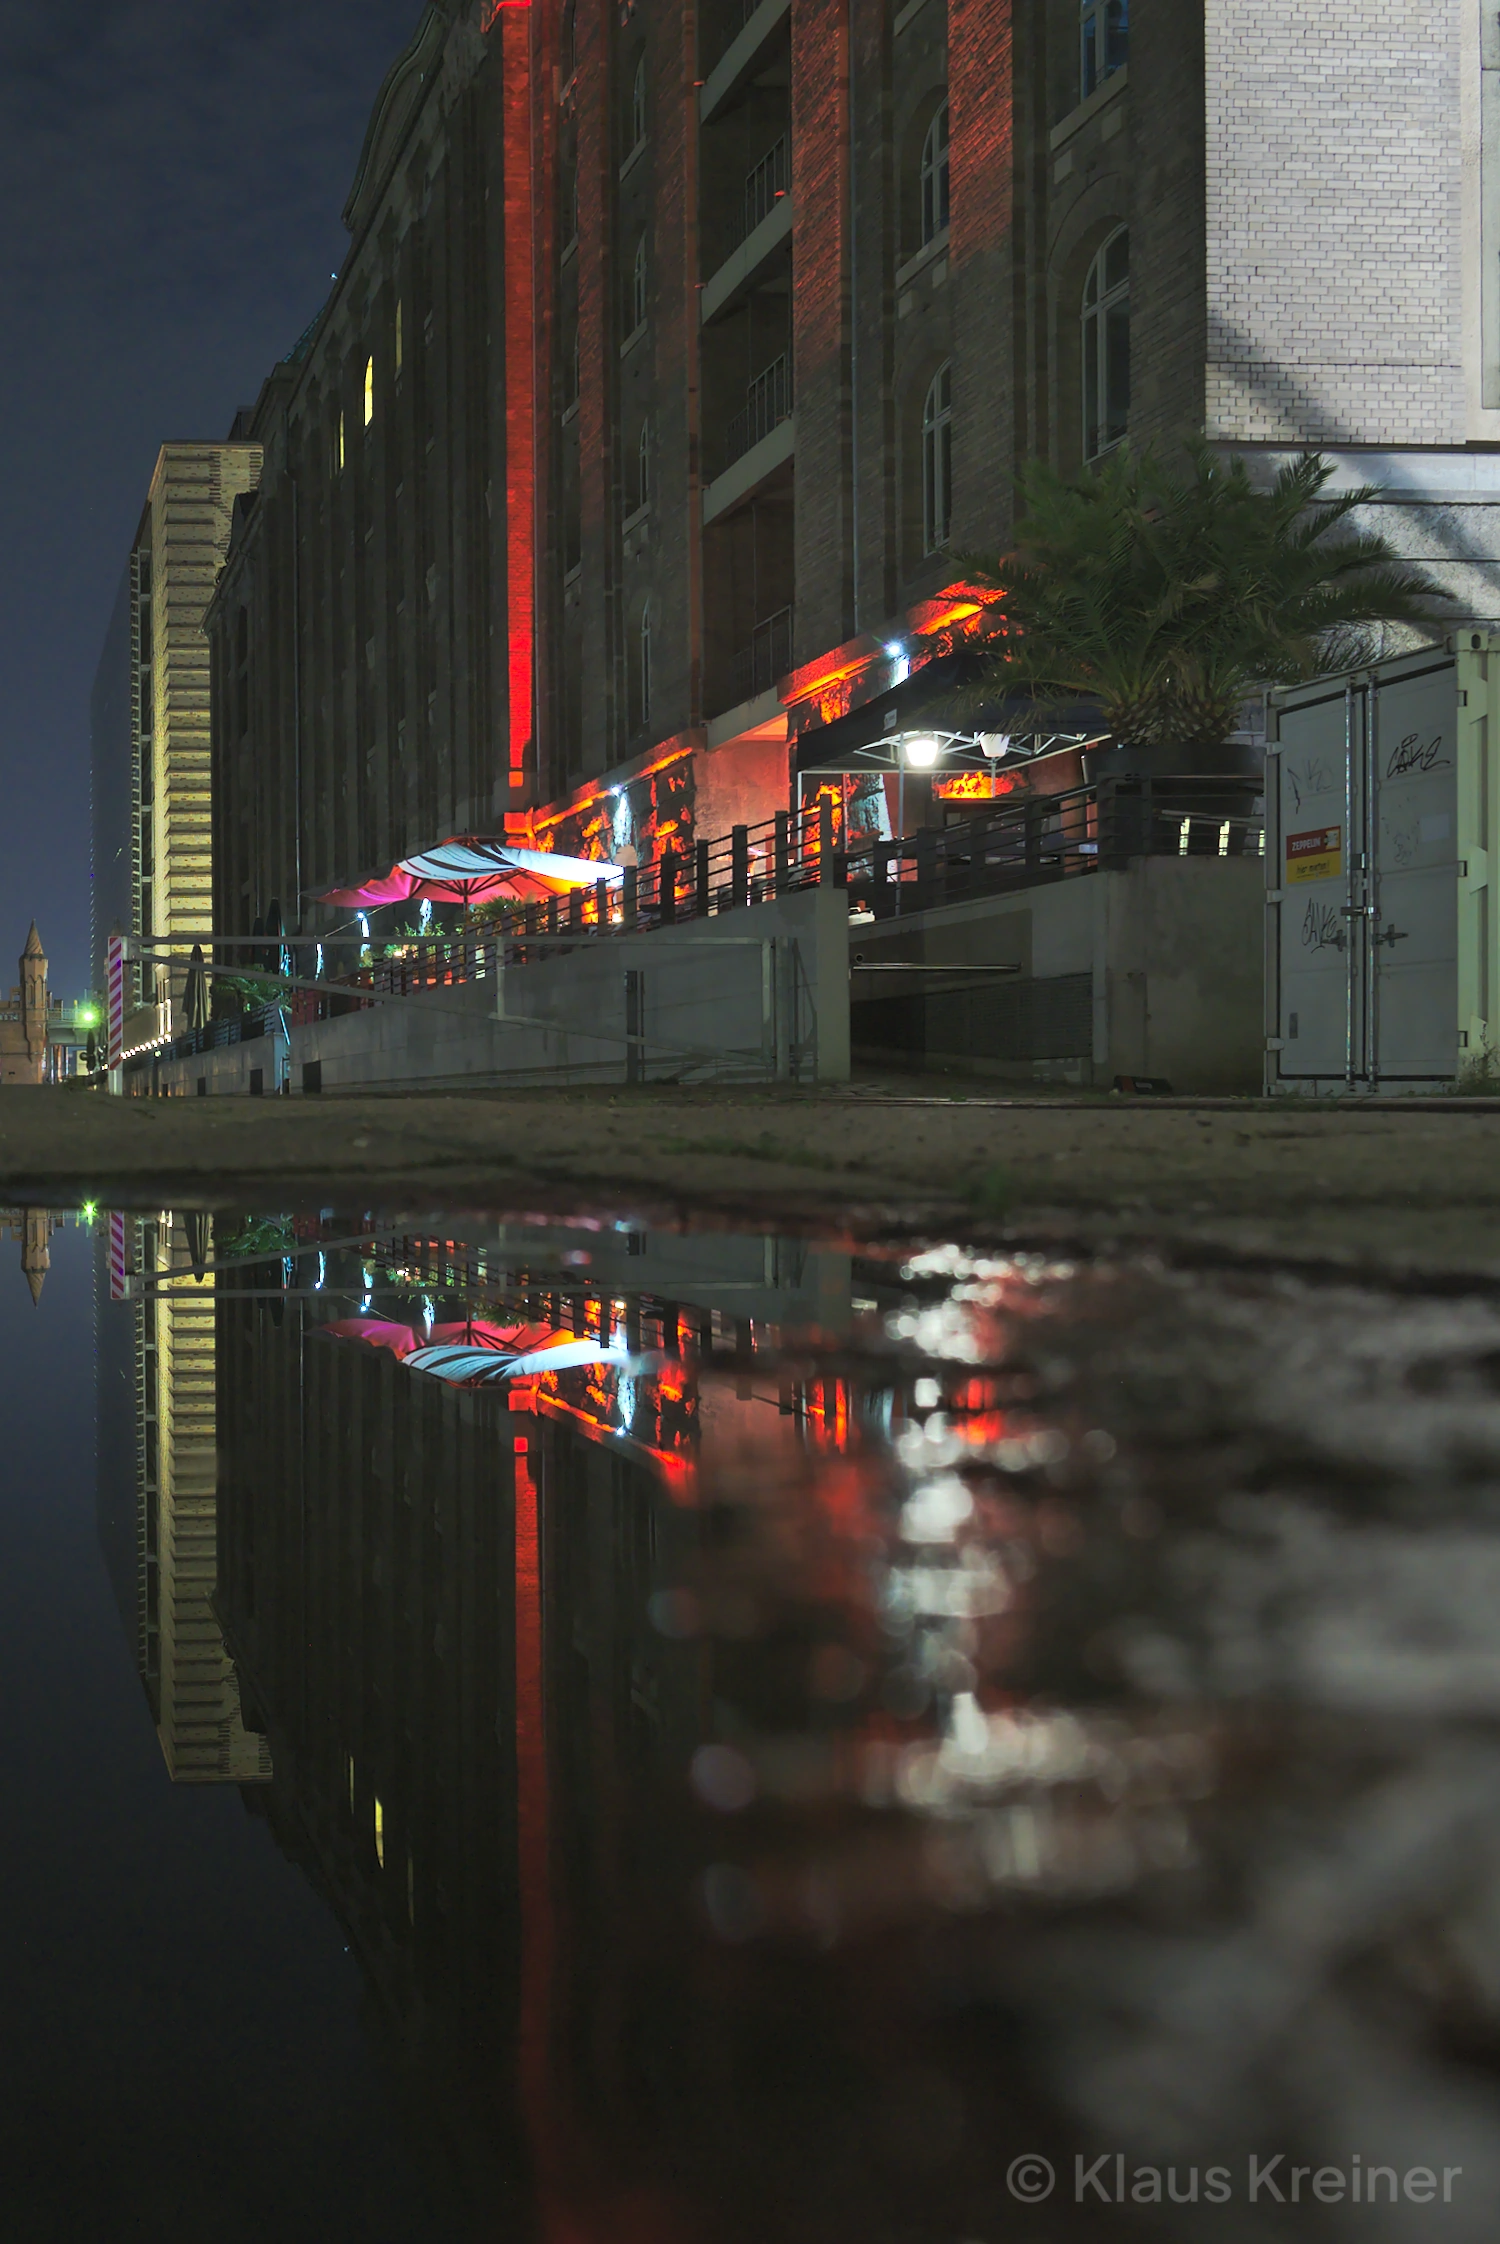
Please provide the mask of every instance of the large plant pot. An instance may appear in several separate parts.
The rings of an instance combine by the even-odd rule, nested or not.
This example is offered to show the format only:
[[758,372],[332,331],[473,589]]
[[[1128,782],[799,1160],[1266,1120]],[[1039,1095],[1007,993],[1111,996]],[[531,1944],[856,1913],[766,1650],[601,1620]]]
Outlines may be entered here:
[[1232,742],[1209,748],[1118,743],[1083,750],[1084,778],[1090,785],[1103,778],[1166,778],[1178,776],[1202,777],[1223,774],[1254,777],[1263,773],[1265,758],[1264,743]]
[[[1185,855],[1243,854],[1254,848],[1264,771],[1264,746],[1232,743],[1207,749],[1119,744],[1084,752],[1085,781],[1100,787],[1100,835],[1103,860],[1120,864],[1137,855],[1177,853],[1182,847],[1182,820],[1188,820]],[[1227,838],[1222,831],[1225,820],[1231,825]]]

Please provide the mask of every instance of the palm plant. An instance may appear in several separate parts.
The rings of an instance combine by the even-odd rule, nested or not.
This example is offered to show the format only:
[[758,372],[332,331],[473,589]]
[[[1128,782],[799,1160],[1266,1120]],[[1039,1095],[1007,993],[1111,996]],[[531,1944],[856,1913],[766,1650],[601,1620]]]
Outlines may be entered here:
[[1120,450],[1074,478],[1033,460],[1019,477],[1022,508],[1011,553],[959,556],[971,581],[1000,591],[1000,624],[981,694],[1024,692],[1042,707],[1089,698],[1116,743],[1213,751],[1223,747],[1247,693],[1264,685],[1293,683],[1374,657],[1388,625],[1432,628],[1440,587],[1400,561],[1384,538],[1356,527],[1350,517],[1381,495],[1373,485],[1325,497],[1333,466],[1314,454],[1283,467],[1269,488],[1256,489],[1242,460],[1225,461],[1203,443],[1189,449],[1186,473],[1166,470],[1151,452]]

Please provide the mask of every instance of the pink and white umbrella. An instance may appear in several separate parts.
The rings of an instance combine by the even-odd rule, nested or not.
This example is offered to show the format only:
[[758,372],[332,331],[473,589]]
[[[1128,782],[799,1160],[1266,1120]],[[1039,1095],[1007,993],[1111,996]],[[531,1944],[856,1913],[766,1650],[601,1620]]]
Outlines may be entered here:
[[479,837],[459,837],[403,860],[385,874],[373,876],[354,887],[332,889],[317,900],[346,909],[365,910],[413,900],[470,907],[503,895],[525,900],[592,886],[601,879],[613,888],[623,883],[623,869],[610,863],[517,847],[502,840]]

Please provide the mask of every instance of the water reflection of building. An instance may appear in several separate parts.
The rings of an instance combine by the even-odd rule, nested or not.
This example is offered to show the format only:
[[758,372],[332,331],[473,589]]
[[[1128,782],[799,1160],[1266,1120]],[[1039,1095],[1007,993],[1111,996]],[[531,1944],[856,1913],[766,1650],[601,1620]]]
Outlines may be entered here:
[[50,1243],[53,1234],[63,1226],[64,1216],[43,1209],[23,1208],[0,1214],[11,1239],[21,1242],[21,1268],[35,1304],[39,1305],[43,1289],[51,1268]]
[[[573,2108],[608,2136],[633,2096],[615,2012],[641,1956],[641,1891],[682,1935],[680,1795],[683,1771],[712,1718],[713,1678],[689,1633],[673,1629],[663,1601],[691,1565],[705,1529],[694,1498],[705,1445],[724,1463],[798,1453],[808,1436],[807,1400],[757,1363],[777,1314],[808,1326],[848,1315],[848,1257],[742,1241],[660,1242],[621,1232],[568,1254],[498,1233],[474,1246],[405,1237],[341,1249],[295,1241],[285,1261],[254,1264],[219,1286],[220,1607],[251,1720],[266,1730],[276,1773],[265,1804],[280,1838],[338,1909],[423,2108],[441,2117],[472,2187],[492,2208],[528,2166],[542,2192],[575,2190]],[[509,1334],[532,1361],[560,1335],[596,1361],[473,1387],[413,1371],[406,1360],[427,1341],[460,1347],[466,1335],[482,1349]],[[642,2174],[626,2193],[645,2225],[610,2233],[668,2236],[661,2199]],[[717,1351],[726,1370],[705,1378],[699,1365]]]
[[215,1380],[215,1277],[194,1272],[204,1266],[203,1218],[113,1218],[122,1267],[114,1272],[117,1288],[131,1296],[101,1327],[100,1525],[112,1579],[169,1771],[175,1782],[263,1783],[270,1777],[269,1746],[243,1723],[238,1686],[214,1606],[217,1566],[217,1426]]

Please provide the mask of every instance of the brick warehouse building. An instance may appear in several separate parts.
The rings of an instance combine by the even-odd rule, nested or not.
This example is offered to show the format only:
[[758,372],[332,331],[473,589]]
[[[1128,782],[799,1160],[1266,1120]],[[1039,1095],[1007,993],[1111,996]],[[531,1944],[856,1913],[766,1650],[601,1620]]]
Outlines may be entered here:
[[[217,920],[222,927],[369,871],[456,832],[523,832],[576,853],[613,855],[765,818],[792,800],[794,740],[813,723],[880,701],[969,620],[953,553],[1003,541],[1015,467],[1035,451],[1072,466],[1121,438],[1167,444],[1193,429],[1267,457],[1316,441],[1351,475],[1388,486],[1396,543],[1448,570],[1471,614],[1496,614],[1500,308],[1480,280],[1496,264],[1483,173],[1462,160],[1489,125],[1489,60],[1415,5],[1382,14],[1341,56],[1336,114],[1326,107],[1326,19],[1302,0],[1261,7],[1155,0],[1126,31],[1123,0],[865,0],[541,1],[533,8],[434,0],[382,91],[346,215],[354,236],[343,274],[313,329],[266,385],[249,431],[266,452],[260,494],[244,499],[214,610]],[[907,791],[906,823],[933,816],[925,783]]]

